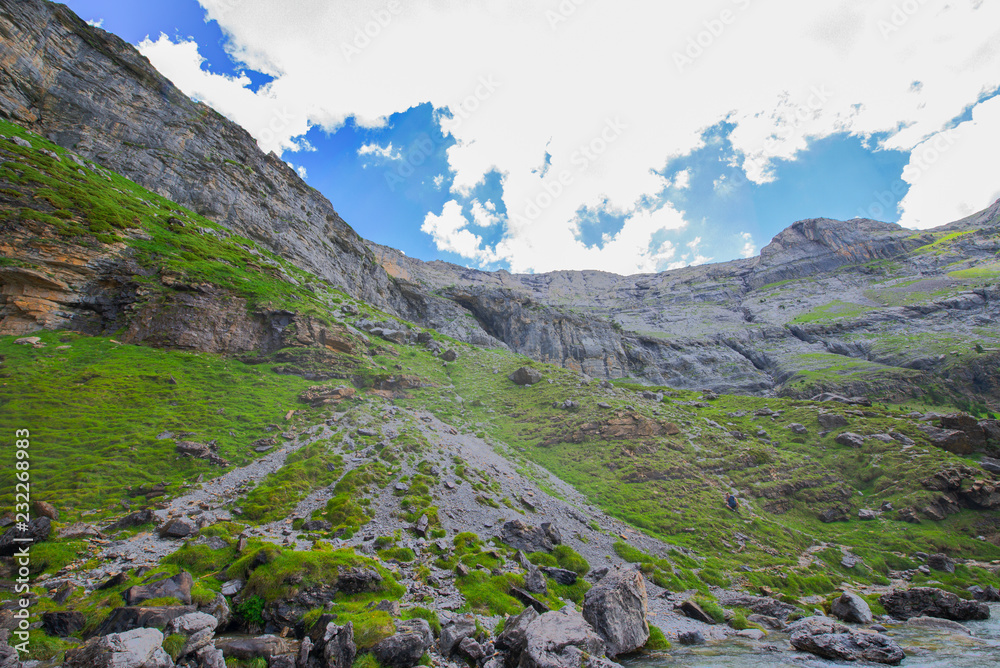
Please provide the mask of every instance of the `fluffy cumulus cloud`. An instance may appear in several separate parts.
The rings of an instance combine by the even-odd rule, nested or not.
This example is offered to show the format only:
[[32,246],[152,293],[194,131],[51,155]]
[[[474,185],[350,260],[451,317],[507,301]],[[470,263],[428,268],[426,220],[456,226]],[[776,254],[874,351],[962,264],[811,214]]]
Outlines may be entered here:
[[[379,127],[392,114],[428,100],[441,111],[440,122],[457,142],[448,150],[452,201],[426,217],[423,228],[438,245],[477,263],[506,260],[514,271],[588,267],[624,272],[648,271],[705,260],[705,253],[687,247],[675,233],[686,226],[682,203],[669,201],[664,193],[687,189],[690,174],[675,174],[670,182],[657,174],[671,158],[683,157],[703,144],[703,130],[725,120],[738,165],[752,184],[774,180],[776,160],[792,160],[815,139],[843,132],[872,139],[872,146],[912,151],[915,159],[972,106],[972,119],[958,126],[959,139],[933,164],[904,176],[911,189],[901,204],[904,224],[944,224],[960,210],[983,208],[998,193],[985,153],[1000,134],[996,102],[975,103],[1000,85],[1000,2],[963,0],[839,0],[835,3],[735,0],[707,4],[637,0],[532,3],[518,0],[488,2],[372,0],[332,3],[315,0],[199,0],[230,38],[233,55],[249,67],[276,77],[255,94],[244,80],[204,72],[195,45],[161,37],[141,44],[142,52],[184,90],[206,101],[247,128],[266,150],[293,151],[302,148],[298,138],[313,124],[332,132],[352,116],[361,127]],[[466,225],[483,220],[497,225],[495,211],[471,204],[476,186],[494,171],[503,178],[504,234],[489,248]],[[599,246],[587,246],[576,233],[580,210],[599,210],[624,217],[624,225]]]
[[751,234],[747,232],[740,233],[740,238],[743,242],[743,246],[740,253],[741,257],[746,258],[754,257],[757,253],[757,248],[754,242]]

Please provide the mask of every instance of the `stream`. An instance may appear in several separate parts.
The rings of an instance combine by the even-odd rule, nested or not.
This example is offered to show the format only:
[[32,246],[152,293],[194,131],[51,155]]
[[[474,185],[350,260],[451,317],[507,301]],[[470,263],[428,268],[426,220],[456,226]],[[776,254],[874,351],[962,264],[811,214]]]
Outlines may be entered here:
[[[700,646],[686,647],[675,643],[667,653],[624,661],[626,668],[677,668],[681,667],[704,668],[864,668],[885,665],[826,660],[807,653],[791,650],[786,633],[772,632],[763,641],[755,642],[740,638],[732,638]],[[951,632],[902,624],[887,625],[888,633],[906,652],[906,657],[900,665],[907,668],[984,668],[990,666],[1000,666],[1000,604],[990,604],[991,616],[989,620],[963,623],[975,635],[971,637]],[[778,651],[764,649],[768,646],[777,647]]]

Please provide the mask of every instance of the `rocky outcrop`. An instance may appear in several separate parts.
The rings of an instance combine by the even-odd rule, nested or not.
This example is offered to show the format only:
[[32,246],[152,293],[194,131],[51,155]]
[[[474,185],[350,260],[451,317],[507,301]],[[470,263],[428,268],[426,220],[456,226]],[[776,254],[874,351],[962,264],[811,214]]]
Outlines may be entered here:
[[934,588],[921,587],[898,591],[893,591],[880,597],[879,601],[889,615],[904,620],[914,617],[924,616],[941,618],[956,621],[981,620],[990,618],[990,611],[987,605],[981,602],[964,600],[952,593]]
[[849,592],[844,592],[842,595],[834,600],[832,606],[831,611],[834,616],[844,621],[860,624],[870,624],[873,620],[873,618],[870,607],[866,601],[856,594]]
[[131,46],[111,33],[89,26],[66,7],[39,0],[6,3],[0,11],[0,29],[6,37],[0,45],[0,114],[168,198],[257,241],[357,297],[382,307],[405,306],[406,302],[359,236],[344,222],[324,197],[304,183],[276,154],[265,155],[246,131],[203,104],[192,102]]
[[532,526],[519,519],[514,519],[505,523],[501,531],[500,539],[512,548],[529,553],[542,551],[551,552],[554,546],[561,543],[561,537],[556,526],[545,522],[539,527]]
[[69,668],[173,668],[174,662],[162,647],[163,635],[158,629],[140,628],[131,631],[93,638],[77,648],[67,650],[65,665]]
[[497,649],[504,652],[506,668],[514,668],[520,664],[521,656],[527,645],[527,631],[529,627],[540,615],[534,608],[529,606],[524,609],[519,615],[508,618],[503,630],[497,638],[495,644]]
[[647,594],[643,576],[637,568],[611,571],[586,593],[583,603],[582,613],[584,618],[605,642],[606,655],[611,658],[634,651],[645,645],[649,638],[649,629],[647,619]]

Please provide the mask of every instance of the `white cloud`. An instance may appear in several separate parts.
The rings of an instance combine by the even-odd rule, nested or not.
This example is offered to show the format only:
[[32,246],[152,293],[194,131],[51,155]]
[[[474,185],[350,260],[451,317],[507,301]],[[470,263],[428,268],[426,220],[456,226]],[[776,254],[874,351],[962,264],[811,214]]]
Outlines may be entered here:
[[498,259],[493,252],[481,248],[482,238],[466,229],[470,221],[463,215],[461,203],[453,200],[446,202],[440,215],[429,212],[426,216],[421,230],[432,237],[438,250],[456,253],[463,257],[485,263],[494,262]]
[[754,242],[751,234],[747,232],[744,232],[739,235],[744,242],[743,248],[740,253],[741,257],[746,258],[753,258],[757,253],[757,248]]
[[97,28],[103,28],[104,20],[103,18],[93,20],[87,20],[86,23],[91,26]]
[[397,161],[402,159],[402,153],[398,148],[394,151],[391,141],[387,146],[383,147],[376,143],[365,144],[360,147],[356,153],[360,156],[370,156],[384,160],[393,161]]
[[675,174],[673,182],[673,187],[679,190],[683,190],[689,188],[690,184],[690,170],[685,169],[680,171]]
[[476,198],[472,203],[472,210],[473,222],[480,227],[491,227],[501,222],[501,218],[496,212],[496,208],[492,201],[488,200],[483,204]]
[[[144,54],[182,89],[208,101],[252,132],[265,149],[292,150],[311,123],[332,132],[351,116],[361,127],[381,127],[388,116],[427,101],[457,113],[447,126],[457,143],[448,150],[453,193],[462,200],[492,169],[503,175],[505,209],[518,213],[557,183],[559,173],[570,173],[573,182],[527,223],[510,224],[494,251],[516,271],[567,268],[645,268],[656,262],[636,234],[650,241],[650,228],[637,218],[602,249],[588,249],[573,236],[575,213],[583,206],[635,213],[662,190],[665,181],[652,171],[702,145],[702,130],[724,120],[733,126],[731,139],[749,179],[758,184],[772,179],[775,159],[792,159],[813,140],[840,132],[883,137],[885,147],[910,150],[939,132],[966,107],[1000,82],[1000,2],[927,0],[894,31],[884,36],[879,23],[891,19],[896,0],[842,0],[835,4],[786,1],[722,3],[736,16],[718,35],[700,35],[718,14],[700,3],[638,1],[573,3],[577,10],[553,30],[543,6],[516,0],[460,4],[442,1],[407,4],[349,63],[340,46],[352,42],[385,0],[326,3],[309,0],[263,0],[235,4],[228,0],[199,0],[233,40],[235,54],[250,67],[277,77],[255,95],[243,79],[204,73],[193,45],[161,39],[141,45]],[[952,180],[962,184],[959,198],[974,209],[986,205],[997,187],[983,181],[991,163],[954,161]],[[942,204],[918,193],[924,186],[918,182],[904,205],[909,220],[938,216]],[[608,120],[618,118],[628,126],[614,142],[605,142],[600,156],[582,166],[581,153],[599,145]],[[708,46],[680,73],[673,55],[699,39]],[[1000,133],[995,116],[981,113],[979,139]],[[538,171],[540,155],[552,156],[544,177]],[[683,226],[683,215],[668,203],[669,218]],[[678,174],[674,186],[689,183]]]
[[433,179],[434,188],[440,190],[443,184],[445,177],[443,174],[437,174]]
[[304,166],[300,166],[296,168],[296,170],[299,175],[303,180],[307,179],[307,170]]
[[909,162],[903,173],[903,178],[911,187],[899,205],[901,226],[922,229],[940,225],[969,215],[1000,198],[1000,170],[996,169],[996,151],[1000,141],[1000,97],[995,97],[974,107],[971,120],[960,124],[953,130],[936,134],[914,148]]

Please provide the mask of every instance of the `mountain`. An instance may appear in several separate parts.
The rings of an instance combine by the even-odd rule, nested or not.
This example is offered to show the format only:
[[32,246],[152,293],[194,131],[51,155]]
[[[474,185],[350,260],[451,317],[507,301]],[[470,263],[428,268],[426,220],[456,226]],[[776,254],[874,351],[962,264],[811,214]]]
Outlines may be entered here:
[[[998,206],[934,230],[915,232],[872,220],[795,222],[752,259],[630,277],[587,271],[524,276],[422,262],[360,239],[325,200],[239,128],[181,94],[129,45],[43,0],[0,0],[0,432],[12,435],[11,465],[0,469],[0,666],[41,659],[42,665],[412,667],[416,665],[614,668],[619,655],[653,663],[666,647],[683,662],[702,660],[686,644],[706,640],[750,665],[790,647],[828,656],[898,663],[904,648],[959,665],[989,665],[994,648],[970,641],[956,620],[977,628],[1000,596],[1000,423],[997,419]],[[818,608],[852,625],[809,618]],[[27,567],[13,556],[30,545]],[[882,634],[856,628],[875,620]]]

